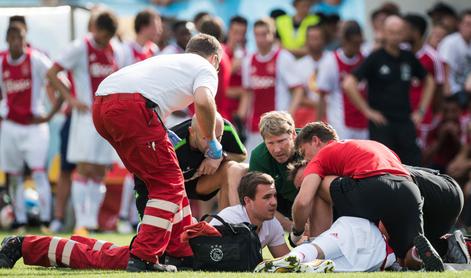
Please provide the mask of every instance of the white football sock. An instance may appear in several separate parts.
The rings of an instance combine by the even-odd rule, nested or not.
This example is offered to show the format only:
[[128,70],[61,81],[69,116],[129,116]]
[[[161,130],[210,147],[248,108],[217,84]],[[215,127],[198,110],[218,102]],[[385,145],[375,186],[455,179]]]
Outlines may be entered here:
[[318,253],[317,249],[310,243],[306,243],[300,245],[293,249],[293,250],[289,253],[294,255],[299,259],[301,263],[305,263],[315,261],[313,260],[317,259]]
[[72,181],[71,190],[71,197],[75,215],[76,222],[74,227],[78,228],[83,227],[85,224],[87,216],[86,213],[86,198],[88,187],[86,180],[84,176],[75,175]]
[[18,224],[27,224],[27,219],[25,203],[24,188],[23,177],[20,175],[15,175],[11,174],[9,178],[9,195],[11,196],[15,215],[15,219]]
[[40,220],[43,222],[49,222],[51,218],[51,191],[50,184],[46,175],[45,171],[33,171],[32,176],[34,180],[39,197]]
[[98,229],[98,222],[99,212],[105,196],[106,192],[106,188],[102,180],[90,179],[88,181],[88,210],[88,217],[86,227],[92,229]]

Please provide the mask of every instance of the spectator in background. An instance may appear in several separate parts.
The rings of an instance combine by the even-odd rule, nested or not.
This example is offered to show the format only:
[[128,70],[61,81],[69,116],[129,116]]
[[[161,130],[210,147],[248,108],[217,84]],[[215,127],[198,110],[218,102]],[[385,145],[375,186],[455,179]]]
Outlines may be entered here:
[[211,16],[208,12],[202,11],[203,12],[198,12],[193,18],[193,20],[194,26],[197,32],[201,32],[201,24],[204,23],[202,22],[211,18]]
[[387,17],[393,15],[399,15],[400,13],[399,7],[395,3],[387,2],[380,7],[372,12],[370,18],[370,22],[373,29],[373,42],[368,48],[372,50],[378,49],[382,47],[384,43],[384,30],[383,32],[384,23]]
[[49,143],[49,127],[47,123],[60,108],[62,101],[57,101],[55,107],[47,114],[42,101],[43,93],[43,88],[47,81],[46,74],[52,62],[42,53],[27,46],[26,41],[26,30],[24,25],[18,24],[11,24],[6,31],[6,40],[9,48],[0,58],[0,85],[3,95],[3,101],[0,113],[2,120],[1,132],[0,157],[2,170],[9,174],[7,186],[14,210],[15,218],[15,227],[18,233],[24,233],[27,222],[27,215],[24,194],[23,174],[25,163],[31,170],[39,197],[39,214],[41,230],[47,232],[51,215],[51,191],[46,168],[47,154]]
[[[384,47],[377,50],[368,56],[360,66],[347,76],[343,83],[344,88],[352,102],[369,120],[369,133],[370,139],[378,141],[386,145],[398,154],[403,163],[411,165],[420,165],[420,151],[416,142],[415,126],[420,123],[429,104],[434,88],[434,82],[432,78],[425,70],[412,52],[403,50],[399,47],[404,37],[405,25],[404,20],[397,16],[391,16],[386,19],[384,28],[385,42]],[[409,94],[412,76],[424,81],[424,92],[418,109],[412,112],[410,106]],[[368,84],[368,101],[364,100],[358,89],[358,81],[366,80]]]
[[459,31],[445,37],[440,44],[438,49],[441,58],[445,61],[447,69],[451,93],[458,94],[459,99],[462,106],[466,104],[469,99],[469,92],[465,92],[465,83],[471,72],[471,9],[463,11],[460,16],[459,27]]
[[[98,134],[92,122],[91,104],[94,98],[94,93],[103,79],[110,74],[118,69],[122,62],[119,58],[118,47],[111,44],[111,40],[115,34],[118,26],[117,17],[110,11],[100,11],[92,23],[91,33],[84,38],[74,41],[58,59],[48,71],[48,77],[52,85],[59,90],[64,98],[73,108],[67,154],[67,160],[77,164],[77,171],[72,182],[72,201],[76,218],[75,233],[80,234],[87,234],[89,229],[98,229],[98,213],[106,191],[104,180],[107,165],[112,164],[115,160],[115,154],[112,146]],[[63,70],[71,71],[74,80],[76,96],[72,96],[70,91],[56,75]]]
[[[318,87],[321,97],[319,108],[319,119],[327,119],[327,122],[332,125],[337,132],[340,139],[368,139],[368,122],[364,115],[352,104],[342,86],[343,79],[354,70],[364,61],[365,57],[361,52],[361,46],[363,42],[363,36],[361,26],[355,21],[346,21],[341,28],[341,47],[333,52],[327,54],[325,58],[319,66],[318,83]],[[366,86],[361,82],[358,89],[362,98],[366,98]]]
[[[408,27],[408,34],[406,40],[411,44],[411,50],[427,72],[433,77],[435,84],[435,89],[432,96],[431,95],[432,100],[437,99],[441,102],[443,94],[443,86],[445,79],[444,67],[438,53],[430,46],[425,42],[426,38],[427,22],[424,17],[418,14],[407,14],[404,18]],[[423,120],[417,125],[417,133],[419,141],[419,146],[423,148],[434,117],[435,116],[432,110],[432,105],[429,105],[428,109],[424,112]],[[424,95],[424,84],[422,81],[414,79],[411,84],[410,95],[411,107],[412,111],[416,111],[420,109],[419,106],[420,102]]]
[[248,56],[244,63],[242,70],[242,79],[244,87],[248,90],[241,102],[243,119],[247,118],[249,131],[246,146],[249,152],[263,141],[258,127],[261,115],[272,110],[295,112],[303,98],[303,91],[299,77],[294,70],[287,70],[295,68],[295,58],[289,51],[279,48],[275,41],[275,28],[272,18],[258,19],[254,24],[254,30],[255,40],[257,48],[256,52]]
[[172,27],[175,22],[175,19],[163,16],[161,16],[162,26],[162,31],[160,35],[155,42],[157,44],[159,51],[161,51],[167,47],[170,43],[170,42],[173,37]]
[[[173,54],[184,53],[186,46],[191,38],[194,28],[194,24],[191,22],[183,20],[178,20],[173,24],[172,29],[172,33],[174,37],[175,41],[170,44],[161,51],[160,54]],[[183,121],[187,120],[191,118],[191,112],[186,107],[184,110],[174,111],[165,121],[165,126],[174,126]]]
[[[456,96],[449,96],[444,99],[440,118],[433,127],[428,134],[425,146],[423,150],[423,159],[425,166],[438,170],[441,172],[445,173],[449,164],[458,154],[462,146],[465,142],[464,140],[466,133],[465,126],[461,118],[462,111],[458,100]],[[458,178],[458,171],[453,171],[453,167],[451,167],[449,175],[450,174]]]
[[241,67],[243,59],[247,56],[246,43],[247,21],[248,20],[241,16],[234,16],[230,20],[226,43],[225,42],[224,49],[226,54],[229,58],[231,62],[231,72],[229,84],[227,91],[227,106],[228,120],[232,121],[236,126],[239,131],[246,129],[240,119],[237,115],[240,99],[244,91],[242,85]]
[[[229,85],[231,74],[231,63],[230,59],[224,50],[222,53],[222,57],[220,57],[220,62],[218,74],[218,87],[217,92],[215,98],[217,108],[219,112],[223,118],[229,118],[230,113],[227,109],[227,92]],[[201,33],[210,35],[214,37],[222,44],[224,39],[224,33],[222,21],[218,18],[210,17],[205,19],[201,22],[200,29]]]
[[159,15],[154,10],[146,9],[137,14],[134,20],[134,29],[136,36],[135,40],[124,44],[125,58],[125,65],[130,65],[156,55],[159,49],[155,43],[162,32],[162,23]]
[[183,20],[179,20],[174,23],[172,27],[172,31],[175,41],[167,46],[162,50],[161,54],[169,54],[184,53],[186,46],[190,39],[192,35],[192,31],[194,30],[194,24],[191,22]]
[[316,112],[318,112],[319,93],[317,84],[319,67],[320,63],[324,60],[327,54],[324,50],[325,44],[325,29],[320,25],[312,25],[307,28],[306,48],[309,53],[297,61],[297,71],[301,79],[304,89],[305,94],[299,108],[295,112],[293,118],[294,118],[296,127],[301,127],[310,122],[315,121],[317,117]]
[[313,2],[312,0],[294,0],[293,3],[296,12],[293,16],[289,15],[281,15],[276,18],[276,25],[277,35],[281,42],[282,47],[288,50],[296,57],[301,57],[307,54],[307,50],[305,48],[306,32],[308,25],[314,25],[319,23],[319,18],[315,15],[311,15],[308,13]]
[[437,50],[439,45],[444,38],[445,38],[447,34],[447,30],[445,26],[439,23],[432,26],[428,37],[427,42],[433,49]]
[[332,51],[338,48],[340,44],[338,33],[340,24],[340,18],[339,16],[335,14],[330,14],[332,15],[327,15],[322,17],[320,25],[321,24],[325,30],[326,38],[325,46],[326,50],[328,50]]
[[458,23],[459,20],[456,11],[451,6],[447,4],[442,2],[437,2],[432,8],[427,11],[427,15],[431,18],[433,26],[438,24],[443,25],[447,32],[448,35],[457,31]]

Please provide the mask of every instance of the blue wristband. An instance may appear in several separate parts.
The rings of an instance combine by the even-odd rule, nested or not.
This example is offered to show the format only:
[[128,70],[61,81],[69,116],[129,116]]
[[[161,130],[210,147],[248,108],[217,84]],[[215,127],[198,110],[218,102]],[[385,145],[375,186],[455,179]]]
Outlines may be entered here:
[[205,156],[212,159],[219,159],[221,158],[223,153],[221,144],[215,139],[213,139],[208,142],[208,149],[206,152]]

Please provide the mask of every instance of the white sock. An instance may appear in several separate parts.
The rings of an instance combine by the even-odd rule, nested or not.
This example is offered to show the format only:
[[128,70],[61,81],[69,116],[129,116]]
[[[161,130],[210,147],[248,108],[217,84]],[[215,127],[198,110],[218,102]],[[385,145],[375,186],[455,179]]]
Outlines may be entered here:
[[318,253],[317,249],[310,243],[306,243],[300,245],[293,249],[289,254],[294,255],[298,258],[301,263],[305,263],[315,261],[313,260],[317,259]]
[[9,180],[10,178],[9,185],[9,195],[11,196],[15,215],[15,219],[18,224],[27,224],[27,219],[25,203],[23,177],[20,175],[10,175]]
[[133,177],[131,174],[127,174],[125,178],[123,183],[123,187],[119,217],[122,219],[130,220],[130,210],[132,206],[136,207],[135,206],[133,202],[134,198],[133,199],[134,191],[134,182]]
[[51,218],[51,193],[50,184],[46,175],[45,171],[33,171],[32,176],[36,185],[36,189],[38,193],[39,197],[40,220],[44,222],[49,222]]
[[100,209],[106,193],[106,188],[102,180],[88,179],[88,199],[87,197],[88,204],[88,216],[86,227],[92,229],[98,229],[98,218]]
[[87,218],[85,206],[87,192],[88,186],[86,182],[86,178],[78,175],[77,175],[72,179],[71,192],[71,197],[75,215],[76,222],[74,227],[78,228],[83,227]]

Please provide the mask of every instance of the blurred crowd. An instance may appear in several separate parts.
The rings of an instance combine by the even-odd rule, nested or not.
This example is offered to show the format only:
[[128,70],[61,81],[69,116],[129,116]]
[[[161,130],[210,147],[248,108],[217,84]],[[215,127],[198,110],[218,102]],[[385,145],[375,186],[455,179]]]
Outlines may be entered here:
[[[312,121],[321,120],[333,126],[341,139],[370,139],[380,141],[396,152],[405,164],[434,168],[448,174],[460,182],[466,197],[471,194],[471,34],[471,9],[458,12],[446,3],[438,3],[428,9],[427,14],[402,13],[398,5],[387,2],[371,13],[369,20],[375,35],[371,41],[366,41],[362,26],[354,20],[343,20],[338,15],[310,14],[312,0],[293,0],[295,14],[288,14],[281,10],[276,10],[252,23],[241,15],[232,17],[226,27],[219,16],[201,12],[191,20],[165,17],[150,9],[137,14],[134,21],[134,41],[122,41],[116,33],[118,21],[112,11],[99,9],[92,11],[89,29],[94,46],[110,46],[115,60],[110,65],[120,68],[156,55],[183,53],[191,36],[199,32],[214,35],[224,46],[225,52],[222,57],[218,74],[219,82],[216,103],[220,114],[234,125],[249,154],[263,139],[259,131],[259,123],[262,115],[273,110],[289,112],[299,128]],[[54,213],[47,209],[41,219],[42,227],[58,232],[63,224],[74,166],[66,161],[70,109],[64,107],[59,111],[69,116],[61,133],[62,141],[61,152],[63,156],[60,176],[55,192]],[[80,89],[84,85],[77,82],[80,74],[67,69],[68,60],[48,61],[48,77],[55,76],[71,88]],[[7,37],[10,51],[22,46],[27,31],[26,20],[23,16],[12,16]],[[79,166],[83,174],[97,180],[97,190],[89,193],[92,203],[102,204],[104,192],[101,186],[105,170],[90,164]],[[193,107],[184,110],[173,113],[164,123],[169,127],[192,118]],[[3,169],[8,175],[8,183],[14,182],[20,192],[23,172]],[[43,184],[42,189],[51,187],[35,166],[28,165],[36,184]],[[51,204],[48,188],[38,193],[43,207]],[[89,216],[92,223],[83,222],[90,229],[97,229],[97,208]],[[471,227],[471,208],[465,206],[463,224]],[[54,90],[47,90],[54,107],[60,106],[61,99],[54,94]],[[256,49],[250,52],[246,46],[248,37],[254,37]],[[15,229],[24,227],[27,219],[17,217]],[[76,46],[64,50],[64,57],[73,57]],[[104,74],[114,71],[104,67],[90,69]],[[9,40],[8,36],[18,31],[20,37]],[[51,118],[35,119],[40,123]],[[8,57],[8,50],[1,55]],[[28,49],[34,49],[34,45],[28,45]],[[73,108],[81,107],[79,102]]]

